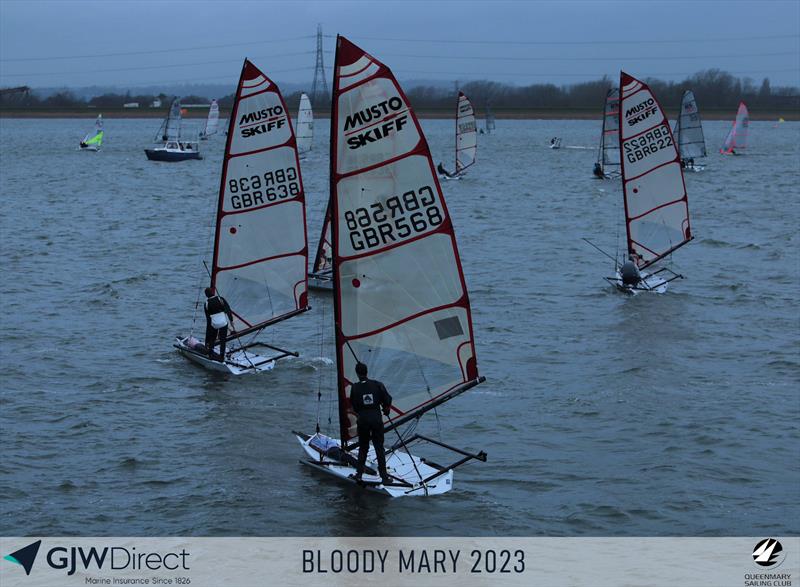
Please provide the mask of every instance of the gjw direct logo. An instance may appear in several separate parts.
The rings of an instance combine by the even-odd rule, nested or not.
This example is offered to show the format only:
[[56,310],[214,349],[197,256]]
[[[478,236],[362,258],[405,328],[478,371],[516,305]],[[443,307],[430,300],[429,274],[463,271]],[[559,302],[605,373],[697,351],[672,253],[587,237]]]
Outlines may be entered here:
[[26,575],[30,575],[30,573],[41,545],[41,539],[4,557],[4,560],[20,565],[24,568]]
[[774,567],[782,563],[786,556],[786,554],[780,542],[772,538],[767,538],[757,543],[752,553],[755,563],[763,567]]
[[[190,570],[187,561],[189,554],[184,548],[179,552],[142,552],[133,547],[124,547],[120,546],[96,548],[96,547],[55,546],[47,551],[45,558],[47,564],[51,569],[64,570],[67,575],[73,575],[78,570],[87,570],[91,568],[104,571],[136,570],[134,571]],[[4,557],[8,561],[22,566],[26,575],[30,575],[42,541],[38,540]]]

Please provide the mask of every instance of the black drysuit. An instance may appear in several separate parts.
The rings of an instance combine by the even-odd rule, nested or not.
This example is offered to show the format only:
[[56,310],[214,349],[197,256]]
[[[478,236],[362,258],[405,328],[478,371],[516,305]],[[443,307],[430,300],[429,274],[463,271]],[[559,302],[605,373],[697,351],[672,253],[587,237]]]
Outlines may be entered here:
[[366,379],[352,384],[350,392],[350,405],[357,415],[357,425],[359,441],[358,466],[357,471],[359,476],[363,473],[369,446],[370,439],[375,449],[379,472],[382,478],[387,478],[384,445],[384,429],[381,412],[388,413],[392,399],[382,382]]
[[207,299],[204,307],[206,318],[206,330],[205,343],[209,358],[214,358],[213,348],[217,338],[219,338],[220,346],[219,360],[223,362],[225,358],[226,340],[228,330],[227,326],[217,329],[212,326],[211,320],[211,316],[218,313],[223,312],[227,315],[230,322],[232,322],[232,313],[228,303],[223,297],[216,295]]

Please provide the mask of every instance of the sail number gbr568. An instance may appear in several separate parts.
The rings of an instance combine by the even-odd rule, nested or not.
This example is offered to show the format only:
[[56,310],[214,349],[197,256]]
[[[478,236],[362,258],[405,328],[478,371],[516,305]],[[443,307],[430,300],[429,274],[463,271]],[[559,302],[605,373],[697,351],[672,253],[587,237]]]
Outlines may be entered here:
[[437,201],[436,192],[432,187],[426,185],[419,188],[406,191],[401,195],[388,197],[384,203],[379,202],[344,212],[344,219],[349,236],[350,243],[354,251],[362,251],[391,244],[417,234],[428,232],[442,223],[444,219],[442,211]]
[[280,200],[292,198],[300,194],[300,187],[297,170],[293,165],[282,169],[271,170],[262,174],[229,179],[227,184],[231,207],[237,210],[269,204]]

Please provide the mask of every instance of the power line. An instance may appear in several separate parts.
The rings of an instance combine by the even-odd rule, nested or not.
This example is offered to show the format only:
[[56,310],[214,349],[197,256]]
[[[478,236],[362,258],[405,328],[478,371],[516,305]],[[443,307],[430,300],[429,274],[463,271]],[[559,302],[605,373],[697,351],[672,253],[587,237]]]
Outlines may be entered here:
[[183,47],[168,49],[161,49],[155,50],[111,53],[84,55],[39,57],[0,59],[0,62],[22,62],[94,58],[116,57],[121,56],[143,55],[189,51],[247,46],[259,44],[267,44],[300,40],[304,40],[314,38],[314,34],[296,37],[253,41],[230,44],[197,46],[193,47]]
[[[391,38],[385,37],[357,37],[361,40],[445,44],[473,44],[496,45],[601,45],[671,44],[682,43],[740,42],[745,41],[790,38],[800,38],[799,34],[787,34],[785,35],[744,36],[717,38],[692,39],[636,40],[607,40],[609,39],[586,41],[515,41],[505,40],[501,41],[456,39],[458,40],[432,39]],[[332,35],[324,35],[329,38],[336,38]]]
[[630,56],[590,57],[522,57],[504,56],[498,57],[478,56],[480,57],[460,56],[405,54],[381,54],[394,59],[398,57],[407,58],[463,60],[473,61],[477,60],[486,61],[604,61],[611,60],[634,61],[697,59],[735,59],[755,57],[767,57],[791,55],[798,55],[795,51],[782,52],[717,55],[658,56],[642,57]]
[[[222,64],[230,64],[241,63],[242,59],[236,60],[223,60],[165,65],[120,68],[100,69],[80,71],[66,71],[43,73],[9,74],[1,73],[0,77],[28,77],[54,75],[73,75],[97,73],[119,72],[126,71],[138,71],[152,69],[161,69],[209,65]],[[271,58],[314,54],[314,51],[304,51],[300,52],[276,54],[268,56],[255,56],[250,59],[271,59]]]
[[[526,78],[533,77],[576,77],[597,79],[601,79],[606,74],[601,74],[597,72],[591,73],[532,73],[516,72],[512,73],[494,72],[471,72],[437,71],[409,70],[402,68],[392,68],[392,72],[408,74],[452,75],[461,77],[478,76],[496,76]],[[748,75],[774,73],[797,72],[797,68],[791,68],[787,69],[761,70],[723,72],[733,75]],[[684,76],[686,77],[694,75],[699,72],[670,73],[660,72],[653,73],[649,73],[644,77],[648,78],[662,76]]]

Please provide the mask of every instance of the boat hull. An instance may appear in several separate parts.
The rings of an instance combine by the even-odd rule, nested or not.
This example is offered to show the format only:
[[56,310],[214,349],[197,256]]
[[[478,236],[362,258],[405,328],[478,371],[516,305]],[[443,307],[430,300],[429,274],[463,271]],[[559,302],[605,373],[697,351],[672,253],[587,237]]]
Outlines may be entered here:
[[228,353],[225,362],[218,361],[210,359],[207,355],[192,349],[186,343],[187,338],[177,338],[173,345],[183,357],[211,371],[234,375],[270,371],[274,368],[276,361],[247,350],[236,350]]
[[[318,433],[305,439],[300,434],[295,434],[303,449],[305,458],[301,460],[302,463],[350,484],[362,486],[369,491],[392,497],[419,496],[429,496],[442,494],[452,490],[453,470],[447,471],[425,485],[419,484],[420,474],[424,479],[440,471],[427,464],[421,459],[403,451],[387,452],[386,458],[387,470],[393,478],[411,484],[408,486],[399,484],[384,485],[379,477],[364,474],[361,484],[353,478],[356,472],[354,467],[323,455],[318,449],[314,448],[314,439],[322,439],[330,446],[340,447],[340,441]],[[366,465],[373,469],[377,469],[374,448],[370,446]]]
[[199,152],[189,152],[169,151],[162,149],[144,149],[148,160],[166,162],[177,162],[189,160],[200,160],[202,158]]
[[98,152],[100,148],[95,145],[87,145],[89,146],[84,146],[78,148],[82,151],[91,152]]
[[640,283],[634,287],[623,284],[622,277],[619,271],[617,271],[615,278],[609,278],[609,280],[615,287],[619,291],[628,295],[634,296],[643,293],[665,294],[668,288],[669,279],[654,273],[651,274],[643,273]]

